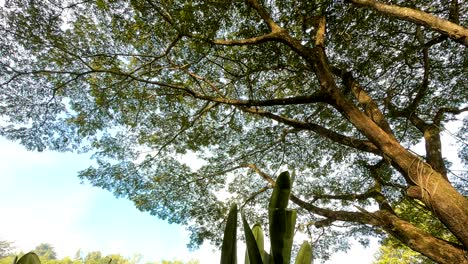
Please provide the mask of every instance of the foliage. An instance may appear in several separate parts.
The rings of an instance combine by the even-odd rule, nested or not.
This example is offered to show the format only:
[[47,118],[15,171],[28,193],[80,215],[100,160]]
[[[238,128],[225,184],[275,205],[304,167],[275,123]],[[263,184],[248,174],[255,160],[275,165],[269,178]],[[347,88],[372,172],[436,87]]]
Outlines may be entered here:
[[387,240],[386,238],[376,254],[376,258],[377,260],[372,263],[374,264],[434,264],[434,262],[418,253],[418,252],[413,251],[409,248],[394,239],[388,238]]
[[[456,238],[443,226],[431,212],[424,207],[422,203],[416,201],[404,200],[396,207],[396,211],[402,218],[412,222],[423,230],[430,233],[435,236],[451,242],[456,242]],[[376,260],[373,264],[410,263],[416,263],[427,264],[436,263],[417,252],[413,251],[393,237],[389,236],[383,240],[382,244],[375,256]]]
[[38,255],[33,252],[28,252],[30,253],[27,253],[18,259],[16,258],[14,259],[13,264],[41,264],[41,262],[38,256]]
[[13,249],[14,249],[13,244],[12,242],[4,240],[0,240],[0,258],[4,258],[10,255],[11,254]]
[[[266,253],[263,247],[264,243],[263,233],[259,224],[257,224],[251,229],[242,212],[242,221],[247,248],[246,252],[245,263],[252,264],[272,263],[289,264],[291,259],[291,253],[296,221],[296,210],[287,209],[292,183],[288,172],[286,171],[279,175],[274,185],[275,186],[268,205],[269,217],[270,254]],[[237,254],[236,250],[237,238],[237,216],[238,212],[237,205],[233,204],[227,217],[223,240],[221,255],[221,264],[237,263]],[[294,261],[297,264],[312,264],[312,249],[308,241],[304,241]]]
[[[0,258],[0,264],[11,264],[15,262],[17,264],[111,264],[134,264],[141,263],[141,255],[137,254],[131,258],[127,258],[119,254],[102,255],[101,251],[93,251],[85,254],[79,249],[74,259],[67,256],[61,259],[55,258],[48,258],[49,254],[39,255],[34,252],[26,253],[28,254],[19,253],[20,258],[12,254],[4,258]],[[199,264],[199,260],[190,260],[186,262],[176,260],[172,261],[164,260],[145,263],[148,264]],[[41,253],[53,251],[53,245],[42,243],[35,248],[43,251]],[[31,261],[31,258],[35,263],[27,262],[24,261]]]
[[38,256],[43,258],[52,260],[57,259],[57,255],[53,246],[47,243],[42,243],[35,247],[34,251]]
[[[388,1],[377,2],[372,0],[268,1],[253,0],[237,1],[157,1],[153,0],[47,1],[7,0],[0,14],[0,135],[21,142],[30,150],[92,151],[97,164],[78,173],[81,179],[133,201],[136,207],[170,222],[186,225],[191,233],[190,247],[196,247],[206,240],[221,245],[221,223],[231,204],[246,204],[244,209],[247,220],[264,224],[269,213],[261,205],[267,201],[277,172],[287,169],[296,173],[291,199],[297,212],[298,225],[318,235],[313,249],[317,256],[326,260],[333,251],[348,249],[347,238],[355,237],[365,243],[368,236],[392,235],[404,244],[438,262],[457,263],[463,260],[463,248],[468,247],[468,203],[466,199],[467,180],[451,173],[442,134],[467,136],[467,122],[452,132],[451,121],[460,121],[467,110],[468,7],[456,0]],[[420,229],[412,218],[406,220],[396,209],[403,199],[420,200],[437,218],[433,223],[444,228],[457,239],[454,245]],[[466,161],[467,140],[461,139],[456,142],[462,160]],[[424,142],[425,153],[416,154],[412,149],[420,141]],[[198,167],[186,165],[187,157],[194,157]]]

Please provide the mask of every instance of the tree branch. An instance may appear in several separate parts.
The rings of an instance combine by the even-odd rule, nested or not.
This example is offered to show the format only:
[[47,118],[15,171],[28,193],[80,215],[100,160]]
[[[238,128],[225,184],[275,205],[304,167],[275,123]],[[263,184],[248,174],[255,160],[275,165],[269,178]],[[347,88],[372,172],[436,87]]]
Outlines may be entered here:
[[219,39],[215,40],[213,40],[210,42],[217,45],[232,46],[251,45],[255,45],[270,41],[277,40],[279,34],[276,32],[272,32],[261,36],[249,38],[248,39],[230,40],[223,40]]
[[433,120],[434,124],[439,125],[440,125],[441,122],[445,113],[450,113],[456,115],[460,114],[464,112],[468,111],[468,107],[465,107],[460,109],[458,108],[440,108],[436,114]]
[[[334,221],[340,221],[351,222],[378,227],[383,229],[414,250],[424,254],[434,260],[441,263],[466,263],[463,252],[462,246],[452,244],[444,240],[437,238],[395,215],[393,211],[382,209],[375,212],[368,212],[362,208],[359,212],[352,212],[340,210],[336,211],[318,207],[301,199],[293,194],[290,194],[290,200],[300,207],[312,213],[325,217],[325,219],[315,222],[314,226],[318,228],[331,224]],[[261,170],[254,164],[244,165],[252,169],[273,186],[275,183],[271,176]],[[420,243],[422,241],[425,243]]]
[[272,18],[268,12],[262,5],[259,1],[255,0],[246,0],[247,4],[251,6],[254,10],[255,9],[260,16],[268,26],[272,32],[276,32],[281,30],[281,28],[274,22]]
[[301,199],[293,194],[290,195],[290,200],[300,207],[312,213],[320,215],[326,217],[335,221],[342,221],[351,222],[376,226],[380,223],[369,213],[357,212],[342,211],[342,210],[338,211],[322,208],[315,206],[311,203],[306,202]]
[[345,136],[328,129],[316,124],[304,122],[284,117],[257,108],[249,107],[240,107],[242,111],[254,114],[272,119],[280,123],[282,123],[298,129],[313,131],[319,135],[329,139],[334,142],[343,145],[378,155],[381,155],[379,150],[372,142]]
[[324,16],[321,16],[318,21],[317,28],[317,30],[315,40],[315,46],[319,46],[324,47],[326,28],[326,20]]
[[421,253],[426,256],[439,263],[449,264],[454,263],[467,263],[466,254],[461,245],[455,245],[433,236],[410,223],[400,218],[396,215],[385,210],[380,210],[371,214],[379,221],[378,227],[379,226],[387,232],[395,237],[409,247],[414,250]]
[[361,194],[347,193],[349,194],[338,194],[334,195],[328,194],[317,195],[313,195],[313,198],[311,202],[312,203],[320,199],[342,200],[351,200],[349,201],[356,200],[365,200],[371,198],[373,198],[376,194],[376,190],[377,189],[373,188]]
[[429,45],[423,45],[422,55],[423,55],[422,59],[423,65],[424,70],[422,83],[421,83],[417,93],[413,100],[412,100],[410,104],[406,109],[406,111],[411,112],[415,112],[415,111],[424,97],[426,96],[429,85],[429,72],[430,68],[429,53]]
[[336,67],[332,67],[332,70],[335,75],[340,76],[343,82],[347,89],[351,90],[353,94],[358,101],[364,108],[365,113],[381,128],[391,136],[394,138],[394,136],[389,124],[375,102],[353,77],[351,72],[347,72]]
[[216,97],[203,95],[192,91],[190,94],[194,97],[201,99],[220,103],[237,106],[243,107],[260,106],[267,106],[286,105],[307,104],[320,102],[324,102],[324,98],[320,92],[315,93],[311,95],[291,97],[285,98],[280,98],[261,100],[252,100],[232,99],[220,97]]
[[358,6],[370,7],[384,14],[415,23],[416,24],[430,28],[445,35],[459,43],[468,46],[468,29],[447,20],[442,19],[431,14],[415,9],[393,5],[384,4],[373,0],[346,0]]
[[276,183],[274,179],[269,175],[261,170],[254,164],[244,164],[240,166],[244,167],[249,168],[256,172],[258,174],[266,181],[272,186],[270,187],[274,187]]
[[[320,208],[315,206],[311,203],[308,203],[304,201],[292,194],[290,196],[290,200],[300,207],[308,211],[328,218],[335,222],[337,220],[342,221],[355,222],[363,224],[368,224],[375,225],[378,223],[368,214],[358,212],[336,211]],[[254,171],[258,174],[273,187],[275,186],[275,182],[273,178],[269,175],[261,170],[254,164],[245,164],[244,167],[248,167]]]

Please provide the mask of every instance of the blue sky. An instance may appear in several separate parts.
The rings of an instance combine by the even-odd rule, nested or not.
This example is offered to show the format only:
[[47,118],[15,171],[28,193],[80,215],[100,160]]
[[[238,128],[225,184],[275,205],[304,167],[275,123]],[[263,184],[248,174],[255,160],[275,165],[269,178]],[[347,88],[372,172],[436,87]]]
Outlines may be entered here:
[[[80,155],[69,153],[44,152],[40,153],[27,151],[23,146],[0,138],[0,208],[2,217],[0,217],[0,239],[14,241],[18,250],[28,251],[41,243],[49,243],[53,245],[60,257],[69,256],[73,257],[79,248],[86,252],[99,250],[105,254],[116,253],[129,257],[136,253],[143,254],[143,261],[173,260],[177,259],[187,261],[191,259],[198,259],[203,263],[219,263],[219,253],[208,245],[204,245],[201,249],[193,252],[187,250],[186,245],[189,241],[189,235],[183,227],[165,222],[136,209],[130,201],[123,199],[116,199],[110,192],[81,183],[77,176],[77,172],[93,164],[88,155]],[[376,246],[374,241],[372,249],[355,246],[349,253],[338,253],[328,264],[341,263],[356,259],[357,263],[371,263]],[[239,246],[240,255],[243,256],[243,247]]]
[[[175,259],[190,259],[186,245],[188,241],[188,235],[183,227],[169,224],[145,213],[138,211],[129,200],[116,199],[110,192],[93,187],[88,184],[81,184],[77,176],[78,171],[87,167],[92,163],[88,155],[79,155],[68,153],[45,152],[41,153],[27,151],[19,145],[0,138],[0,206],[2,213],[0,220],[0,239],[15,241],[15,245],[21,250],[27,251],[32,249],[38,244],[43,242],[52,244],[61,256],[73,256],[80,247],[85,251],[100,250],[104,253],[121,253],[130,257],[133,253],[143,253],[146,260]],[[192,253],[194,258],[197,254]]]

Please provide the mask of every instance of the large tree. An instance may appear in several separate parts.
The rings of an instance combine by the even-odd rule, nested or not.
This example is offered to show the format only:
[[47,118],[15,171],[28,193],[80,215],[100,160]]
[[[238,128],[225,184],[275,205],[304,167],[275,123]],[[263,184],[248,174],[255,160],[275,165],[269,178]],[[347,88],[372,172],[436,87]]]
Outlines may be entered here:
[[55,260],[57,259],[57,255],[54,248],[51,244],[47,243],[42,243],[35,247],[35,248],[33,251],[40,257],[42,257],[49,260]]
[[9,241],[4,240],[0,240],[0,259],[3,258],[7,257],[11,255],[12,251],[14,248],[12,244],[14,243]]
[[[195,246],[207,239],[218,243],[226,208],[232,201],[243,203],[251,221],[262,221],[267,197],[278,171],[287,169],[295,173],[292,201],[300,210],[300,228],[315,234],[315,249],[319,257],[325,257],[330,250],[344,246],[342,237],[387,233],[410,248],[439,263],[466,263],[468,242],[468,202],[466,198],[466,179],[451,173],[447,154],[442,151],[441,135],[450,121],[460,119],[467,109],[468,5],[459,4],[457,0],[433,1],[368,0],[262,1],[88,0],[7,0],[0,17],[0,91],[1,135],[20,142],[32,150],[93,151],[96,165],[82,171],[79,177],[133,201],[137,207],[168,221],[188,225],[192,232],[191,245]],[[453,235],[452,242],[416,226],[414,218],[406,218],[395,208],[405,199],[420,201],[421,213],[430,212],[441,226]],[[460,157],[467,162],[466,130],[467,119],[458,130]],[[195,170],[183,163],[183,159],[194,155],[203,163]],[[423,140],[426,153],[416,153],[410,149]]]

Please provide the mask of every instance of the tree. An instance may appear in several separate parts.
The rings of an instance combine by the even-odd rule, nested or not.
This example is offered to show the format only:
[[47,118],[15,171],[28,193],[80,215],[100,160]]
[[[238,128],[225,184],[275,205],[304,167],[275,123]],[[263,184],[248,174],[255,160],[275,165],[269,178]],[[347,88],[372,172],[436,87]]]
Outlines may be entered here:
[[12,253],[12,251],[14,248],[12,244],[13,244],[12,242],[4,240],[0,240],[0,258],[4,258],[8,256]]
[[[466,263],[468,208],[466,178],[451,173],[449,163],[442,151],[442,135],[450,121],[460,120],[467,109],[467,6],[456,1],[376,1],[372,0],[262,1],[158,1],[154,0],[40,1],[7,0],[1,16],[0,64],[2,136],[18,141],[31,150],[93,151],[98,165],[81,171],[79,177],[134,202],[137,208],[172,222],[189,225],[192,247],[209,240],[219,244],[222,223],[231,202],[246,203],[244,210],[253,222],[265,220],[263,208],[275,176],[280,169],[294,170],[296,176],[291,199],[301,211],[301,226],[316,234],[315,254],[324,258],[337,248],[347,248],[342,239],[353,235],[361,239],[385,232],[410,248],[439,263]],[[455,244],[418,228],[412,219],[405,219],[394,209],[404,199],[419,200],[456,239]],[[468,162],[467,119],[458,130],[460,157],[464,163]],[[203,161],[201,168],[194,170],[182,161],[193,154]],[[424,142],[425,154],[418,155],[410,149],[420,141]]]
[[415,263],[422,264],[432,264],[436,263],[427,258],[403,245],[394,239],[389,239],[384,241],[383,245],[380,247],[376,255],[378,259],[372,263],[375,264],[417,264]]
[[[419,228],[426,232],[430,233],[434,236],[441,238],[452,243],[456,243],[456,238],[449,232],[445,228],[430,211],[425,208],[422,203],[410,200],[402,200],[399,205],[395,206],[395,212],[406,221],[412,222]],[[429,264],[436,263],[418,253],[412,250],[393,237],[388,237],[383,240],[382,244],[376,255],[377,260],[374,262],[375,264],[396,263],[425,263]]]
[[45,243],[40,243],[33,251],[40,257],[42,257],[49,260],[55,260],[57,259],[57,255],[54,248],[51,244]]

